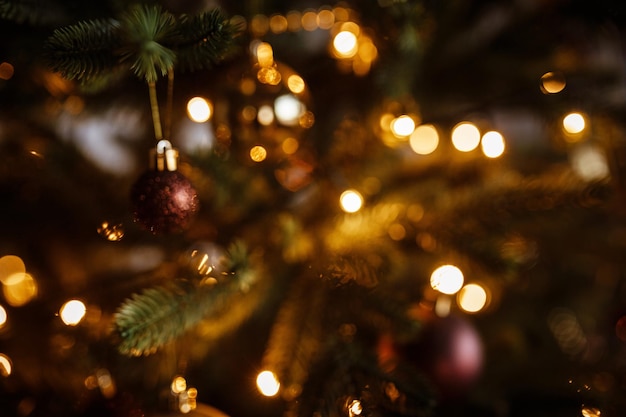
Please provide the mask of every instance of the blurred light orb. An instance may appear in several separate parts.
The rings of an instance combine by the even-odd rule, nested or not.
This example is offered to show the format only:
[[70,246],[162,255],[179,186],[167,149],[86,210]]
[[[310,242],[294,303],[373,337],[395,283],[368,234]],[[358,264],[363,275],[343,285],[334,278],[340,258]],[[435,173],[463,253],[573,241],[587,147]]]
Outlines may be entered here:
[[299,147],[299,143],[298,140],[292,137],[287,137],[282,143],[281,147],[284,153],[289,155],[293,154],[297,151]]
[[13,255],[7,255],[0,258],[0,282],[5,283],[14,275],[25,274],[26,268],[24,262],[20,257]]
[[589,181],[601,180],[610,177],[610,171],[607,159],[605,153],[599,147],[588,145],[590,146],[580,146],[573,150],[572,149],[571,158],[572,169],[583,179]]
[[566,84],[565,78],[562,73],[556,72],[546,72],[541,78],[541,91],[545,94],[555,94],[561,92],[565,88]]
[[199,123],[205,122],[211,118],[212,112],[212,107],[211,103],[207,100],[201,97],[194,97],[189,100],[187,104],[187,110],[189,118],[193,121]]
[[306,85],[302,77],[296,74],[291,74],[287,79],[287,86],[290,91],[295,94],[297,94],[301,93],[305,90],[306,86]]
[[360,210],[363,204],[363,197],[358,191],[354,190],[346,190],[341,194],[340,199],[340,205],[343,211],[347,213],[354,213]]
[[334,50],[339,57],[344,58],[350,58],[356,55],[358,51],[358,43],[357,36],[350,31],[344,30],[337,34],[334,38],[332,43]]
[[267,156],[267,152],[265,148],[262,146],[258,145],[251,148],[249,154],[250,154],[250,158],[255,162],[261,162],[265,160]]
[[38,287],[36,282],[30,274],[25,273],[23,274],[14,274],[3,283],[3,292],[6,302],[10,305],[16,307],[23,306],[35,298],[38,292]]
[[462,271],[458,267],[451,265],[443,265],[434,270],[431,275],[430,282],[432,288],[444,294],[448,294],[449,295],[457,293],[463,286],[464,278]]
[[4,62],[0,63],[0,79],[4,80],[8,80],[11,79],[14,74],[14,69],[13,65],[7,62]]
[[274,102],[274,113],[279,123],[288,126],[293,126],[297,125],[300,117],[306,109],[304,105],[298,98],[291,94],[285,94],[285,95],[278,96]]
[[485,156],[489,158],[497,158],[501,156],[504,152],[505,148],[505,142],[503,136],[499,132],[493,131],[489,131],[482,136],[481,143],[482,150]]
[[273,123],[275,117],[274,112],[271,106],[267,105],[262,105],[258,110],[257,114],[257,118],[258,122],[262,125],[267,126]]
[[184,377],[180,376],[176,376],[173,380],[170,387],[171,388],[171,392],[175,394],[179,394],[183,392],[187,389],[187,385],[186,380]]
[[597,408],[593,407],[583,406],[581,412],[582,416],[585,417],[601,417],[601,411]]
[[403,138],[408,136],[412,134],[415,129],[415,122],[410,116],[406,115],[402,115],[392,120],[390,127],[392,132],[395,136],[399,138]]
[[97,230],[98,234],[102,236],[109,241],[116,242],[121,241],[124,236],[124,228],[122,224],[112,224],[107,221],[103,221],[100,226]]
[[359,416],[361,415],[363,411],[363,407],[361,401],[357,399],[353,399],[348,405],[348,413],[349,417]]
[[576,112],[572,112],[565,116],[562,121],[563,127],[566,133],[573,134],[577,134],[582,133],[586,126],[586,122],[584,116],[580,113]]
[[439,142],[439,136],[435,127],[430,124],[425,124],[417,127],[410,136],[409,141],[410,148],[417,154],[422,155],[429,155],[437,149]]
[[6,310],[3,306],[0,305],[0,328],[4,327],[5,323],[6,324],[8,317]]
[[488,298],[486,290],[478,284],[467,284],[458,292],[457,300],[460,307],[465,311],[471,313],[479,312],[486,306]]
[[0,375],[7,377],[12,374],[12,362],[8,356],[4,354],[0,353]]
[[86,312],[86,306],[82,301],[74,299],[66,302],[60,309],[59,314],[61,319],[66,325],[71,326],[75,326],[80,323],[85,316]]
[[270,397],[275,396],[278,392],[280,388],[280,383],[274,373],[270,371],[266,370],[259,373],[256,380],[257,387],[261,393],[265,396]]
[[622,316],[617,322],[615,328],[616,334],[617,336],[621,341],[626,343],[626,316]]
[[469,122],[461,122],[453,128],[451,137],[453,146],[458,150],[462,152],[469,152],[477,148],[480,142],[481,138],[479,129],[473,124]]

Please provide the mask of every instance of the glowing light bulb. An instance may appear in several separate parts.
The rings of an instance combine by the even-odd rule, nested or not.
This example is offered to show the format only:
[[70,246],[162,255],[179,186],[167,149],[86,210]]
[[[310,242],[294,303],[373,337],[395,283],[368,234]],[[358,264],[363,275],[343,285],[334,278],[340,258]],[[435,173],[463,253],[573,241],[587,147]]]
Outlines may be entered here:
[[392,132],[396,137],[403,138],[408,136],[412,134],[415,129],[415,122],[410,116],[406,115],[402,115],[394,119],[391,123],[390,127]]
[[12,374],[12,363],[9,357],[4,354],[0,353],[0,375],[7,377]]
[[541,78],[541,91],[545,94],[555,94],[561,92],[565,88],[566,84],[565,77],[561,73],[555,72],[546,72]]
[[25,265],[23,261],[20,257],[13,255],[7,255],[0,258],[0,282],[5,283],[10,280],[13,275],[23,275],[26,271]]
[[474,124],[467,122],[461,122],[455,126],[452,132],[452,142],[454,147],[458,150],[464,152],[469,152],[475,149],[479,144],[481,139],[479,130]]
[[574,112],[567,115],[563,118],[563,127],[565,131],[570,134],[577,134],[582,132],[585,128],[586,124],[584,116],[580,113]]
[[581,412],[582,416],[585,417],[600,417],[601,415],[601,411],[597,408],[593,407],[583,406]]
[[15,307],[22,306],[26,304],[36,297],[38,290],[37,283],[31,275],[27,273],[21,273],[17,274],[14,274],[4,281],[3,292],[6,302],[10,305]]
[[444,265],[439,267],[431,274],[430,283],[432,288],[444,294],[454,294],[460,290],[463,285],[464,279],[462,271],[454,265]]
[[259,373],[256,380],[257,386],[260,392],[264,395],[269,397],[274,396],[277,394],[280,388],[280,383],[274,373],[270,371],[266,370]]
[[305,105],[292,94],[287,94],[277,97],[274,103],[274,112],[278,122],[288,126],[294,126],[298,124],[299,118],[305,110]]
[[187,106],[187,110],[189,118],[193,121],[199,123],[205,122],[211,118],[212,112],[212,106],[210,102],[205,99],[201,97],[194,97],[188,101]]
[[345,30],[340,32],[334,37],[333,42],[333,47],[338,56],[342,58],[349,58],[355,56],[358,51],[358,46],[357,37],[354,33]]
[[86,313],[86,307],[82,301],[78,300],[71,300],[63,304],[59,312],[61,320],[68,326],[75,326],[81,322],[84,317]]
[[363,411],[363,407],[361,401],[357,400],[359,399],[353,399],[348,405],[348,413],[349,417],[352,417],[361,415]]
[[484,155],[490,158],[496,158],[500,156],[504,153],[505,147],[505,142],[503,136],[499,132],[493,131],[489,131],[483,135],[481,141],[481,145]]
[[267,105],[262,105],[258,110],[257,114],[257,118],[258,122],[262,125],[267,126],[273,123],[275,115],[273,110],[271,106]]
[[0,328],[4,327],[4,326],[6,323],[8,318],[6,310],[4,307],[0,306]]
[[177,394],[179,394],[183,392],[187,389],[187,385],[186,380],[184,377],[180,376],[176,376],[173,380],[171,384],[171,389],[172,393]]
[[487,293],[483,287],[477,284],[467,284],[459,291],[457,300],[459,305],[464,311],[472,313],[477,312],[483,309],[487,303]]
[[287,86],[292,93],[297,94],[302,93],[305,89],[306,85],[303,79],[299,75],[293,74],[288,77],[287,82]]
[[354,190],[346,190],[341,194],[340,199],[340,205],[343,211],[350,213],[354,213],[360,210],[363,204],[363,198],[360,193]]
[[426,125],[420,125],[414,130],[409,139],[409,143],[412,150],[416,153],[422,155],[427,155],[433,152],[437,149],[439,142],[439,138],[437,130],[433,125],[428,124]]

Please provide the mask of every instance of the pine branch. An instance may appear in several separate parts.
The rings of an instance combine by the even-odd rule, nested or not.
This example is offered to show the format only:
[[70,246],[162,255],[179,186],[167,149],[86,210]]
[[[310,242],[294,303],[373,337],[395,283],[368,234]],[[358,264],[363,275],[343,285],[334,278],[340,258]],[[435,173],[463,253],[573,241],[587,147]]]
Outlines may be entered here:
[[62,76],[70,80],[87,81],[98,75],[111,72],[118,64],[118,59],[114,54],[121,42],[118,35],[119,24],[112,20],[99,20],[80,22],[74,25],[56,29],[46,42],[45,47],[50,68],[56,72],[60,72]]
[[243,244],[235,242],[228,253],[229,257],[228,265],[236,267],[223,273],[221,281],[216,279],[208,281],[204,280],[198,283],[182,281],[169,285],[146,289],[142,293],[133,295],[119,307],[115,315],[115,329],[121,340],[118,346],[119,353],[135,356],[150,354],[166,344],[176,339],[195,326],[202,320],[214,315],[219,315],[222,309],[231,299],[236,294],[243,290],[247,290],[255,274],[246,259],[247,253]]
[[178,27],[180,39],[173,45],[177,53],[177,67],[182,71],[192,71],[209,68],[223,60],[232,49],[232,39],[237,35],[237,28],[227,22],[218,9],[213,11],[190,17],[186,15],[181,16]]

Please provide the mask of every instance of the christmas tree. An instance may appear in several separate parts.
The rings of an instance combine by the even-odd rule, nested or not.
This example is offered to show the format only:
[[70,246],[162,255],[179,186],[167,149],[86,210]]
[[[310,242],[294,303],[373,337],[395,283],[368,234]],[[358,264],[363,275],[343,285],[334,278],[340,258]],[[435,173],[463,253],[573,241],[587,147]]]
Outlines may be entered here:
[[310,1],[189,1],[104,2],[0,0],[0,196],[0,283],[0,415],[15,416],[490,416],[621,416],[625,408],[626,290],[623,279],[626,220],[624,213],[626,66],[623,44],[626,6],[610,1],[452,1],[388,0],[329,3]]

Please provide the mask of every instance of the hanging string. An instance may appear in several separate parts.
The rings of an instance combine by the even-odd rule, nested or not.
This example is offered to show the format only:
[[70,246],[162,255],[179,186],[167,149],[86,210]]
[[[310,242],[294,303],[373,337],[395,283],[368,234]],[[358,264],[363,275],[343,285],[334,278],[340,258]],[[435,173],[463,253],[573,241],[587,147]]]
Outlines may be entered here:
[[151,108],[153,122],[156,141],[160,141],[163,137],[160,118],[158,102],[156,90],[156,82],[148,82]]

